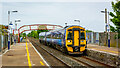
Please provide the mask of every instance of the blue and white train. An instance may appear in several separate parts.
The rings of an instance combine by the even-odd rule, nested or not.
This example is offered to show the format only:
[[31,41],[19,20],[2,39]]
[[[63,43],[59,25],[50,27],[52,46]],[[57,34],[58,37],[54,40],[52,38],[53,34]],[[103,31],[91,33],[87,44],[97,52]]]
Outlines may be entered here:
[[40,43],[42,43],[48,46],[50,46],[59,50],[65,53],[72,54],[83,54],[83,53],[86,49],[87,45],[86,44],[86,33],[85,28],[84,28],[80,26],[76,26],[72,25],[73,26],[68,26],[65,28],[54,30],[47,32],[41,32],[39,35],[39,39]]

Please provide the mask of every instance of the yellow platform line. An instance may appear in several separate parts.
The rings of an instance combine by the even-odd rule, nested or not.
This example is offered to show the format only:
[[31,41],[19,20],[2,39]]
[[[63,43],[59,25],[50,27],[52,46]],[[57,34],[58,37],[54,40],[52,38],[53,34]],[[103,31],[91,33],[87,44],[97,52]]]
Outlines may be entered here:
[[29,53],[27,43],[27,39],[26,42],[26,46],[27,56],[29,68],[32,68],[31,65]]
[[102,51],[114,53],[119,53],[115,51],[105,50],[102,49],[102,50],[95,48],[91,48],[94,49]]
[[40,64],[44,66],[44,64],[41,60],[40,63]]

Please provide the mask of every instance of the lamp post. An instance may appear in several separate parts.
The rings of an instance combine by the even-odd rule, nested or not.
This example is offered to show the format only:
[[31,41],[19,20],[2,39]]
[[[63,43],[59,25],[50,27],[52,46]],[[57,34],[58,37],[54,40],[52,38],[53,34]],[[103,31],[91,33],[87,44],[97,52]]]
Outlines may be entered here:
[[17,23],[16,22],[20,22],[22,20],[15,20],[15,34],[14,37],[15,37],[14,41],[16,44],[16,38],[17,40],[16,35],[17,27]]
[[[16,13],[14,12],[19,12],[17,11],[8,11],[8,29],[9,31],[10,20],[10,16],[11,12]],[[8,51],[10,48],[10,42],[11,44],[10,39],[10,33],[8,31]]]
[[80,20],[76,20],[78,19],[74,20],[74,21],[79,22],[79,26],[80,24]]
[[[101,13],[105,13],[105,23],[106,23],[105,27],[106,37],[107,35],[107,30],[108,32],[108,47],[110,47],[110,31],[109,18],[109,10],[108,12],[106,8],[105,7],[105,11],[101,11]],[[107,12],[108,14],[108,23],[107,20]],[[106,40],[107,41],[107,37]],[[107,42],[105,43],[107,44]]]
[[65,23],[65,26],[67,26],[67,23]]

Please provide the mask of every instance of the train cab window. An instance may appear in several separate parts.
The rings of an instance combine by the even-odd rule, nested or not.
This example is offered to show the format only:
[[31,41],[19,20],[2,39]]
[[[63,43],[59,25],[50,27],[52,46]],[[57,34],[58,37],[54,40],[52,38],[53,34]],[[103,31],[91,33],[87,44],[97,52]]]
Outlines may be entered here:
[[67,40],[72,40],[72,34],[73,33],[69,32],[68,31]]
[[83,32],[81,32],[81,34],[80,38],[85,40],[85,33]]
[[50,33],[48,36],[47,34],[47,38],[51,38],[51,37]]

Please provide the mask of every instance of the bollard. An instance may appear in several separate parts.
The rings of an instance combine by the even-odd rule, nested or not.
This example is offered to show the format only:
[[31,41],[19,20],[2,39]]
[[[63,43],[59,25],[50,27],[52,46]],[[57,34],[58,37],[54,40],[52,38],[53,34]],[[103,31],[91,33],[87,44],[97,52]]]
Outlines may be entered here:
[[16,44],[16,39],[14,39],[14,43]]
[[8,41],[8,51],[10,48],[10,41]]
[[110,47],[110,39],[108,39],[108,47]]

